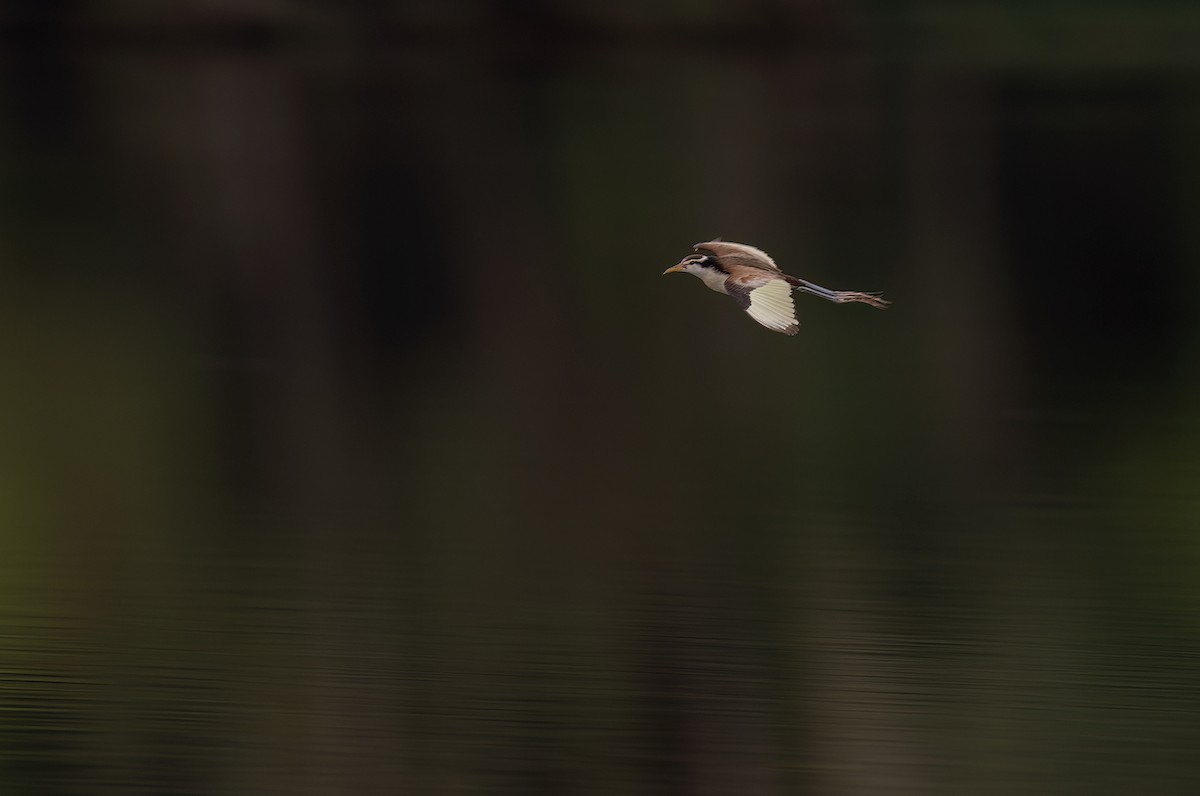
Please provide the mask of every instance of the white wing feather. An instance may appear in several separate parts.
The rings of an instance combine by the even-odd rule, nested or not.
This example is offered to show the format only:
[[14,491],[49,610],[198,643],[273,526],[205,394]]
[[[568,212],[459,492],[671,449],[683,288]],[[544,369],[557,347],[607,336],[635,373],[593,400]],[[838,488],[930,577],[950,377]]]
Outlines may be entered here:
[[750,305],[745,310],[755,321],[774,331],[793,336],[799,329],[792,296],[792,288],[785,280],[773,279],[749,292]]

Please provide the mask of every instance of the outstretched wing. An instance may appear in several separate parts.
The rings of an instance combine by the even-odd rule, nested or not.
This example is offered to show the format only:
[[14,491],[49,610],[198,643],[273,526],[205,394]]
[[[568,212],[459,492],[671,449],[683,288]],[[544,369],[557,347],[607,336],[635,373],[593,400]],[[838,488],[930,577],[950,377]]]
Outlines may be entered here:
[[700,252],[712,255],[720,259],[723,265],[739,265],[770,272],[779,273],[780,269],[769,255],[760,249],[749,245],[718,240],[695,244],[694,249]]
[[799,326],[796,316],[792,295],[792,287],[782,279],[770,279],[756,286],[740,284],[731,279],[726,283],[727,291],[735,300],[754,320],[772,331],[788,335],[796,335]]

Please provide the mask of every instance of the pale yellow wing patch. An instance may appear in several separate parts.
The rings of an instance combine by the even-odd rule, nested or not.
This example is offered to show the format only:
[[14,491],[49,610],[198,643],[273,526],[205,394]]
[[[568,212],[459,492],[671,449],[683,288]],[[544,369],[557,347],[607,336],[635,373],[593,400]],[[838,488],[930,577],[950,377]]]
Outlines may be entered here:
[[792,287],[786,282],[780,279],[773,279],[749,292],[749,304],[745,311],[757,322],[774,331],[789,335],[797,334],[798,327],[792,295]]

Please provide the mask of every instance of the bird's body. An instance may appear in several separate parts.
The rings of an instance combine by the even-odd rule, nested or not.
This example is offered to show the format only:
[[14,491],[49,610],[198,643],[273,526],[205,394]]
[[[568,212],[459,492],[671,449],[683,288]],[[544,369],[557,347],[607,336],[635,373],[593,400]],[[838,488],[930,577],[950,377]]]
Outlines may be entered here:
[[890,303],[875,294],[849,291],[833,291],[784,273],[765,252],[755,247],[743,244],[715,240],[694,245],[696,252],[663,273],[684,272],[698,276],[711,290],[729,295],[757,322],[773,331],[789,335],[797,334],[798,325],[791,293],[795,290],[810,293],[837,303],[861,302],[883,310]]

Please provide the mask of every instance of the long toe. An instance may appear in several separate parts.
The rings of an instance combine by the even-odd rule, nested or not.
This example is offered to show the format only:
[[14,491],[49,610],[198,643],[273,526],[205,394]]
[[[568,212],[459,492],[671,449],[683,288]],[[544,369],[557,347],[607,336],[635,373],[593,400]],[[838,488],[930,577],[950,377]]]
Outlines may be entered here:
[[884,309],[888,307],[891,302],[882,298],[876,293],[870,293],[850,291],[839,291],[837,295],[839,303],[852,303],[850,302],[864,303],[879,309]]

